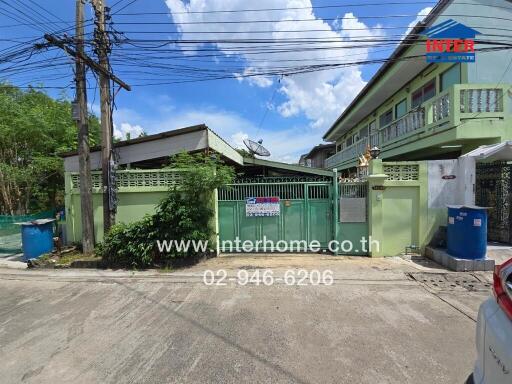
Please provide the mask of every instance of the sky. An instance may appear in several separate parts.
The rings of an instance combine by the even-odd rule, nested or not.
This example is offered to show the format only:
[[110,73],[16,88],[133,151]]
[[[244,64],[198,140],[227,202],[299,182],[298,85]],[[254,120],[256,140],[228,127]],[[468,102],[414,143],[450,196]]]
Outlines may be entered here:
[[[398,39],[430,10],[435,1],[317,0],[119,0],[107,0],[112,7],[112,21],[119,38],[133,41],[152,40],[115,46],[112,53],[113,72],[133,87],[131,93],[121,89],[116,96],[116,108],[114,112],[115,134],[119,137],[135,137],[143,131],[149,134],[204,123],[236,147],[243,147],[243,139],[263,140],[275,160],[294,163],[315,145],[322,142],[322,136],[377,70],[380,64],[358,65],[284,76],[274,74],[277,67],[303,65],[332,64],[388,57],[395,46],[375,47],[370,43],[352,43],[364,39]],[[10,9],[4,2],[0,6],[0,52],[18,42],[25,42],[42,37],[43,33],[73,27],[75,0],[14,0]],[[64,90],[50,88],[45,91],[55,97],[74,98],[72,60],[55,48],[46,52],[35,52],[28,61],[17,64],[20,69],[29,62],[46,59],[45,65],[33,71],[30,66],[24,73],[0,73],[0,79],[22,86],[33,84],[48,87],[68,87]],[[269,49],[268,41],[299,38],[329,40],[313,45],[323,49]],[[99,98],[93,75],[89,72],[89,106],[92,112],[99,114]],[[205,81],[203,75],[197,76],[197,71],[210,74],[228,74],[230,78]],[[247,40],[256,38],[264,40],[256,49],[231,39]],[[19,25],[27,15],[41,24]],[[263,69],[273,74],[247,77]],[[86,18],[92,17],[91,7],[86,4]],[[172,54],[161,55],[162,49],[172,50]],[[229,12],[210,11],[256,10],[262,11]],[[162,46],[160,40],[174,40]],[[87,33],[92,31],[93,25],[87,25]],[[155,70],[155,63],[162,67]]]

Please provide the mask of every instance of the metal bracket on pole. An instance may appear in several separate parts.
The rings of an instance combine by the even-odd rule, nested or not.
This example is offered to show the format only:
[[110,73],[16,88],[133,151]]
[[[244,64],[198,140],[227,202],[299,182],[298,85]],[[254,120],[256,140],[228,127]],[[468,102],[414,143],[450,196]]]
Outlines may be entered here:
[[131,91],[131,87],[112,73],[106,70],[87,55],[76,52],[75,50],[67,46],[64,41],[53,36],[49,34],[45,34],[44,36],[47,41],[51,44],[59,47],[65,51],[68,54],[76,59],[78,57],[84,61],[86,65],[98,72],[106,76],[116,83],[121,87],[128,91]]

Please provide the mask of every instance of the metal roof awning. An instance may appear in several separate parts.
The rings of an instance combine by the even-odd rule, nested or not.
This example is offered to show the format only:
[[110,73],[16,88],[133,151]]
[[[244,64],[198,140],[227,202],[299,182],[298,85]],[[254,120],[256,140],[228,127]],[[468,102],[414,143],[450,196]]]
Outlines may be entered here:
[[507,141],[497,144],[480,146],[480,147],[460,157],[471,157],[478,161],[492,162],[495,161],[512,161],[512,141]]
[[257,158],[253,158],[245,157],[243,160],[245,166],[253,165],[257,165],[267,167],[293,172],[302,173],[321,176],[333,176],[333,172],[328,170],[303,166],[292,164],[278,162],[269,160],[265,160]]

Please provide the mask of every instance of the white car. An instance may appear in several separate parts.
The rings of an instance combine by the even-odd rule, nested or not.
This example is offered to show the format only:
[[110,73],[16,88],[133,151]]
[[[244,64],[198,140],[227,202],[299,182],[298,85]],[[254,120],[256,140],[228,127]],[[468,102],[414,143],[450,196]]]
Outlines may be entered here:
[[490,298],[481,305],[478,314],[476,338],[477,358],[472,376],[468,379],[467,383],[482,384],[512,384],[512,258],[495,268],[493,288],[495,298]]

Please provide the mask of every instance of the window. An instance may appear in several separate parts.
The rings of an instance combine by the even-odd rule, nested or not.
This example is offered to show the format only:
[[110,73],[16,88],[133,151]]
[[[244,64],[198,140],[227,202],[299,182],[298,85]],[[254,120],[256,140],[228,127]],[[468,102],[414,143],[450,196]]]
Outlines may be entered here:
[[432,98],[436,95],[436,90],[435,79],[432,80],[432,81],[426,84],[423,88],[423,102],[424,102]]
[[351,136],[349,136],[346,141],[346,147],[350,146],[351,144],[352,146],[353,141],[353,137]]
[[449,69],[443,73],[441,75],[441,87],[440,92],[444,91],[454,84],[460,84],[461,82],[461,68],[460,64],[458,64],[453,66]]
[[389,109],[389,110],[382,114],[379,118],[379,124],[381,128],[386,126],[392,122],[393,120],[393,113],[392,109]]
[[407,114],[407,99],[404,99],[397,104],[396,103],[395,110],[395,118],[398,119],[403,116]]
[[368,126],[366,126],[360,130],[359,133],[359,138],[362,139],[368,137]]
[[419,89],[412,94],[412,107],[414,108],[420,105],[423,101],[423,90],[421,89]]
[[433,79],[417,90],[412,93],[412,108],[414,108],[420,105],[424,102],[435,96],[436,92],[435,79]]

